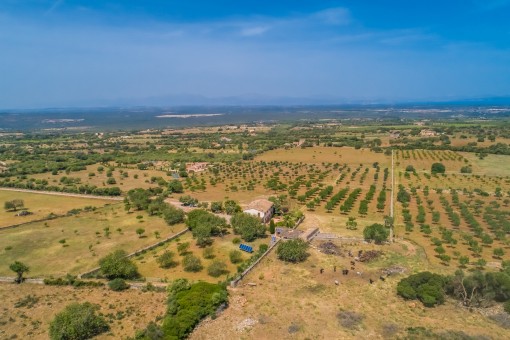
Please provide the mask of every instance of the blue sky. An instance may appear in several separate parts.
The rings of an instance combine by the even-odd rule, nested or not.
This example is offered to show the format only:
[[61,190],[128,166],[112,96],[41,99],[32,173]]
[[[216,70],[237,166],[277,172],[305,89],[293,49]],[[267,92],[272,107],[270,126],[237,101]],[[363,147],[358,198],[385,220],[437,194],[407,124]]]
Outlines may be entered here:
[[326,99],[340,102],[430,100],[510,95],[510,0],[348,1],[260,1],[133,0],[129,1],[87,0],[1,0],[0,8],[0,108],[18,108],[128,104],[172,103],[175,98],[184,98],[192,104],[192,96],[265,98],[267,102],[278,102],[281,97]]

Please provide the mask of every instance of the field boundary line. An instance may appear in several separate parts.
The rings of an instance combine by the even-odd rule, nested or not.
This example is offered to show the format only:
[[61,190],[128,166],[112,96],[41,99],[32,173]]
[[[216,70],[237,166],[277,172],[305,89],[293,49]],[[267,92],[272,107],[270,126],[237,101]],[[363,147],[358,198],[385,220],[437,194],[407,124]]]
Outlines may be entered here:
[[65,214],[67,215],[55,215],[51,217],[48,217],[40,219],[29,221],[24,222],[7,226],[1,227],[0,225],[0,232],[4,230],[12,229],[23,226],[28,224],[42,222],[46,221],[53,220],[69,216],[69,215]]
[[50,195],[56,196],[73,197],[80,198],[99,199],[106,200],[121,201],[125,199],[120,196],[100,196],[96,195],[78,194],[62,192],[52,191],[33,190],[29,189],[12,188],[4,187],[0,187],[0,190],[5,191],[19,192],[30,193]]

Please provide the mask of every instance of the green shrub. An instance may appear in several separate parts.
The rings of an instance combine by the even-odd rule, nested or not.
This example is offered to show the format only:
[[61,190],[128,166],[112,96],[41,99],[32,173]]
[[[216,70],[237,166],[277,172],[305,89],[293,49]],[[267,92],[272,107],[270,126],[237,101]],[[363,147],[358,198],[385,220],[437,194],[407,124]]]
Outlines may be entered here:
[[189,248],[190,244],[189,242],[186,242],[178,244],[177,248],[179,255],[183,256],[184,254],[185,256]]
[[442,163],[433,163],[431,167],[431,173],[434,174],[441,174],[445,173],[446,168],[445,167]]
[[109,327],[106,321],[102,316],[96,315],[96,311],[100,308],[97,306],[87,302],[82,304],[76,303],[67,306],[64,310],[57,314],[50,324],[49,335],[52,340],[72,339],[75,340],[88,339],[105,332],[109,330]]
[[463,173],[472,173],[472,168],[469,166],[463,166],[462,168],[461,166],[460,172]]
[[231,263],[235,264],[239,263],[243,261],[242,257],[242,253],[238,250],[234,250],[230,251],[229,255]]
[[164,335],[163,331],[160,326],[153,322],[150,322],[147,327],[143,330],[137,331],[135,336],[135,340],[162,340],[164,339]]
[[287,262],[291,262],[295,263],[304,261],[309,255],[307,251],[308,249],[308,243],[300,239],[296,239],[283,242],[279,244],[276,252],[279,259]]
[[191,333],[196,325],[204,318],[209,315],[213,315],[218,307],[223,303],[227,302],[227,292],[224,286],[205,282],[200,282],[190,285],[186,280],[176,280],[169,290],[169,294],[167,314],[163,322],[162,329],[166,339],[184,339]]
[[191,254],[189,254],[184,257],[182,263],[185,271],[190,272],[197,272],[202,271],[203,267],[199,258]]
[[225,263],[217,260],[214,260],[212,264],[208,266],[207,271],[210,276],[214,277],[218,277],[229,272],[226,270],[227,266]]
[[174,225],[180,223],[184,221],[185,214],[183,210],[175,207],[172,205],[166,205],[162,213],[163,213],[163,217],[165,221],[168,225]]
[[87,281],[79,280],[74,276],[68,274],[65,278],[45,278],[43,281],[45,285],[61,286],[70,285],[71,285],[75,287],[99,287],[104,286],[104,282],[94,281]]
[[108,282],[108,287],[109,286],[111,290],[116,291],[121,291],[129,289],[129,284],[127,284],[124,280],[120,278],[116,278]]
[[174,267],[178,264],[174,259],[174,255],[176,255],[172,252],[167,250],[162,255],[157,258],[157,262],[161,268],[165,268],[165,269]]

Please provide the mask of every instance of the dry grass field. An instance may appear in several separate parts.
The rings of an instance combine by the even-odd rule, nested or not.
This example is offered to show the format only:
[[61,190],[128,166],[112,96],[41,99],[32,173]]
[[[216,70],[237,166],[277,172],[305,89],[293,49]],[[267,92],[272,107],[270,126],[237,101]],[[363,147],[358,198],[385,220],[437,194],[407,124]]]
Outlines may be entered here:
[[[34,284],[27,284],[17,285],[0,283],[0,300],[2,301],[0,309],[0,339],[48,339],[49,324],[55,315],[62,310],[69,304],[75,302],[89,302],[100,306],[99,312],[106,316],[111,330],[94,339],[124,339],[135,334],[136,330],[143,329],[148,323],[165,314],[167,292],[143,292],[133,289],[121,292],[114,292],[107,288],[80,288],[47,286]],[[15,307],[20,302],[28,296],[32,296],[35,303],[31,306]]]
[[108,200],[81,198],[75,197],[51,196],[44,194],[39,194],[9,191],[0,189],[0,203],[2,204],[6,201],[16,199],[23,199],[25,207],[33,214],[25,216],[16,216],[17,212],[11,211],[6,211],[2,208],[0,211],[0,228],[11,225],[42,219],[46,217],[51,213],[58,215],[62,215],[73,209],[82,209],[87,206],[100,207],[112,202]]
[[488,155],[482,160],[473,153],[463,153],[463,156],[470,161],[471,164],[473,164],[473,172],[478,173],[482,173],[489,176],[497,176],[510,177],[510,156],[506,155]]
[[[26,263],[30,268],[29,276],[38,277],[63,276],[68,273],[77,274],[96,267],[98,259],[118,248],[130,252],[157,242],[155,232],[159,232],[161,238],[165,238],[185,228],[182,224],[170,227],[161,218],[148,216],[145,212],[126,213],[122,204],[115,204],[89,212],[83,212],[78,215],[60,218],[44,222],[36,222],[12,229],[6,230],[0,230],[0,276],[12,276],[8,266],[16,260]],[[139,228],[144,228],[146,237],[140,238],[135,231]],[[108,228],[108,237],[104,228]],[[138,220],[137,216],[143,217]]]
[[310,163],[321,163],[325,162],[332,163],[338,163],[351,165],[370,164],[378,162],[382,165],[389,164],[390,158],[381,153],[377,153],[373,152],[368,149],[359,149],[359,150],[349,147],[341,147],[343,148],[315,146],[317,147],[307,148],[277,149],[266,152],[256,158],[256,160],[269,162],[274,161],[285,162],[285,161],[298,163],[301,162],[309,164]]
[[[389,277],[383,282],[378,279],[380,273],[379,268],[395,264],[405,267],[408,273],[418,269],[432,269],[424,262],[422,253],[406,244],[396,244],[390,247],[386,246],[379,248],[387,255],[377,263],[356,269],[363,271],[363,276],[350,273],[344,277],[339,271],[333,272],[332,266],[336,264],[340,266],[348,264],[346,260],[332,255],[325,255],[312,248],[309,260],[299,264],[286,264],[276,259],[275,254],[264,260],[257,269],[244,279],[243,283],[255,283],[257,286],[241,285],[230,290],[230,307],[214,320],[206,320],[192,334],[191,339],[366,339],[401,338],[407,334],[406,329],[410,327],[424,327],[438,333],[449,331],[460,331],[472,336],[487,336],[494,339],[503,339],[508,337],[508,332],[477,312],[471,312],[458,306],[453,302],[434,308],[425,308],[418,302],[407,302],[396,296],[396,285],[401,276],[397,275]],[[375,279],[374,285],[368,282],[369,278]],[[320,268],[326,269],[323,274],[318,273]],[[339,286],[335,285],[334,280],[339,280]]]

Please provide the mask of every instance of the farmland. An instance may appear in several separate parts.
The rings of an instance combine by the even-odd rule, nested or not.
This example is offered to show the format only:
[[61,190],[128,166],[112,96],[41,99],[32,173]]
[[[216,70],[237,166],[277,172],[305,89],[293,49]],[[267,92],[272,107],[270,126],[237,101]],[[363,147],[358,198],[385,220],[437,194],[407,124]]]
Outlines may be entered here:
[[54,196],[48,197],[48,195],[0,190],[0,201],[3,202],[14,199],[18,199],[24,201],[24,206],[32,214],[25,216],[16,216],[17,212],[2,210],[0,212],[0,228],[6,226],[23,223],[46,218],[51,214],[58,215],[64,215],[74,209],[82,209],[86,207],[100,207],[106,204],[113,203],[109,200],[59,196]]
[[[505,330],[490,319],[490,313],[501,311],[501,304],[494,304],[487,317],[472,313],[452,299],[430,310],[417,302],[404,300],[395,293],[400,279],[423,270],[452,276],[458,268],[470,272],[501,272],[510,253],[510,193],[508,133],[495,123],[459,124],[439,121],[387,122],[385,126],[373,121],[333,121],[323,122],[301,122],[104,133],[59,133],[50,138],[43,134],[1,138],[0,153],[5,168],[0,175],[0,186],[11,189],[51,192],[46,194],[0,190],[0,198],[6,205],[0,216],[0,227],[25,222],[19,227],[0,230],[0,276],[13,276],[10,264],[20,261],[30,267],[27,277],[64,279],[96,268],[100,260],[118,249],[130,253],[157,243],[189,227],[185,234],[128,258],[140,276],[127,279],[137,289],[142,281],[170,287],[181,279],[227,285],[263,253],[272,240],[271,228],[293,227],[299,216],[305,216],[297,231],[320,230],[308,247],[309,256],[301,263],[284,263],[273,249],[237,286],[229,288],[229,308],[199,326],[190,338],[313,338],[317,335],[343,338],[380,337],[390,338],[429,334],[464,334],[502,338]],[[113,335],[131,336],[152,321],[159,322],[165,309],[161,293],[123,292],[116,296],[105,288],[64,288],[58,308],[87,290],[91,301],[100,304],[102,312],[108,299],[114,301],[112,311],[126,311],[118,297],[123,296],[131,303],[143,295],[160,308],[145,318],[139,315],[146,305],[112,327]],[[242,226],[252,223],[246,219],[235,228],[233,223],[254,200],[269,199],[277,214],[271,223],[252,222],[258,232],[243,234]],[[369,242],[365,230],[375,225],[393,233],[390,242]],[[31,310],[25,312],[41,329],[30,329],[34,336],[43,338],[50,318]],[[17,217],[12,200],[21,200],[31,215]],[[84,278],[106,283],[111,279],[102,270]],[[354,259],[360,250],[374,255],[375,259],[363,263]],[[45,286],[41,294],[53,294],[61,288]],[[253,247],[254,253],[238,251],[241,243]],[[190,171],[192,162],[204,162],[204,168]],[[16,320],[8,326],[9,335],[19,326]],[[344,326],[346,317],[356,325]],[[428,124],[425,137],[420,124]],[[397,268],[390,277],[384,271]],[[10,300],[23,298],[22,292]],[[6,293],[10,285],[0,286]]]
[[[159,232],[159,237],[164,238],[176,233],[185,227],[177,225],[170,227],[161,219],[149,216],[143,213],[137,214],[126,214],[122,206],[117,204],[78,214],[53,220],[31,223],[17,228],[6,230],[0,230],[0,263],[9,263],[16,260],[31,263],[31,275],[38,277],[64,276],[68,273],[76,275],[96,267],[99,258],[116,249],[123,249],[131,252],[158,241],[154,232]],[[135,231],[142,226],[146,229],[146,237],[140,238]],[[4,265],[0,269],[0,275],[9,275],[9,268]]]

